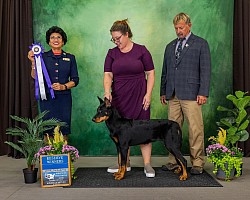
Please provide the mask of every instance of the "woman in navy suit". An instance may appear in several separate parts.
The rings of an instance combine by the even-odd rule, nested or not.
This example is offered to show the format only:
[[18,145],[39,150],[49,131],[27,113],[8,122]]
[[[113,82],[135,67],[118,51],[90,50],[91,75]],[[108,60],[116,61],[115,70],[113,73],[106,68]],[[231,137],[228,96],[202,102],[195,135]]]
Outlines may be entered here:
[[[162,104],[164,105],[168,102],[168,118],[179,123],[181,127],[185,117],[186,118],[189,130],[188,137],[189,135],[190,160],[192,165],[191,174],[197,175],[203,173],[203,168],[205,163],[204,158],[204,128],[202,114],[202,105],[206,103],[209,95],[209,91],[211,68],[210,50],[206,40],[193,34],[190,30],[192,25],[190,17],[184,13],[179,13],[174,18],[173,23],[178,38],[169,43],[166,47],[164,57],[161,80],[161,86],[160,99]],[[162,169],[171,170],[177,167],[176,161],[171,154],[169,157],[169,162]]]
[[[61,49],[67,42],[67,36],[65,32],[59,27],[53,25],[46,33],[46,43],[52,48],[48,52],[44,52],[42,55],[54,92],[56,98],[51,98],[50,92],[46,83],[45,86],[47,100],[39,100],[40,110],[43,111],[48,110],[49,112],[44,119],[55,118],[67,123],[68,126],[61,128],[61,130],[65,140],[68,140],[68,136],[71,132],[70,126],[71,124],[72,99],[71,92],[71,88],[78,86],[79,80],[76,60],[74,55],[65,52]],[[32,63],[31,68],[31,76],[35,79],[35,66],[34,53],[31,49],[28,54],[28,57]],[[47,133],[51,136],[53,136],[53,130]]]

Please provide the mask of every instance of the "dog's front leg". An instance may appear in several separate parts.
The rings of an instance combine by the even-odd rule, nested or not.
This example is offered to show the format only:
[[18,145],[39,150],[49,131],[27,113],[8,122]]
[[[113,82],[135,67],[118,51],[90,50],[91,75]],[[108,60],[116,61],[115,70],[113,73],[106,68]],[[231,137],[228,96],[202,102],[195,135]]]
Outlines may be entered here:
[[118,140],[116,141],[115,142],[117,150],[117,154],[118,164],[118,172],[115,172],[113,175],[115,176],[120,173],[121,169],[121,152],[118,142]]
[[127,161],[128,147],[124,148],[120,148],[120,157],[119,168],[118,172],[114,174],[116,180],[120,180],[124,178],[126,171],[127,168],[126,164],[127,166]]

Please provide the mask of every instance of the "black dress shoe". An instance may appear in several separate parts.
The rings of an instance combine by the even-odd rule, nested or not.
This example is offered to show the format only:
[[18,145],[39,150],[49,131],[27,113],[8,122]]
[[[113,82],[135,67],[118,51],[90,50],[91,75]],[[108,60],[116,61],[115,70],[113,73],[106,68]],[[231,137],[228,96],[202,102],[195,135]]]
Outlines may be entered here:
[[191,168],[190,173],[193,175],[199,175],[203,173],[203,168],[201,167],[195,166]]
[[160,168],[164,171],[170,171],[174,170],[179,167],[178,164],[167,163],[166,165],[162,165],[162,168]]

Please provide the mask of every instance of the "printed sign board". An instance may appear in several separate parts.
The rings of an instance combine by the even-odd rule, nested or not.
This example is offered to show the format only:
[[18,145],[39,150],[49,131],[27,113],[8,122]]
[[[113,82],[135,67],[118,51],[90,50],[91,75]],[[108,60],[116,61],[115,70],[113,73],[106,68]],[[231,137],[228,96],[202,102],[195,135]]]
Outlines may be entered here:
[[71,179],[70,160],[70,155],[68,154],[59,154],[57,155],[44,155],[40,156],[40,162],[41,182],[41,186],[44,187],[66,186],[71,186]]

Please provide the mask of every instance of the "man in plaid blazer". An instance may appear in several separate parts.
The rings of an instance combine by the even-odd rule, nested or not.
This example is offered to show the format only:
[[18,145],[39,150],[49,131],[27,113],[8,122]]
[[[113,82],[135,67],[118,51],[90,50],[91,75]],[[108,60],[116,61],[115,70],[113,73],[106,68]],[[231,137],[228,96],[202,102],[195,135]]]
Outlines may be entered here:
[[[203,173],[203,168],[205,163],[204,158],[204,130],[202,114],[202,105],[206,103],[209,95],[209,91],[211,68],[210,50],[207,41],[202,38],[195,35],[190,31],[192,24],[189,16],[184,13],[179,13],[174,18],[173,22],[175,29],[178,38],[169,43],[166,47],[165,52],[161,78],[160,99],[162,104],[166,105],[168,100],[168,118],[179,123],[182,128],[183,122],[185,117],[187,121],[189,132],[190,160],[192,165],[191,174],[197,175]],[[167,164],[163,166],[162,170],[172,170],[177,167],[175,158],[170,154],[169,159]]]

